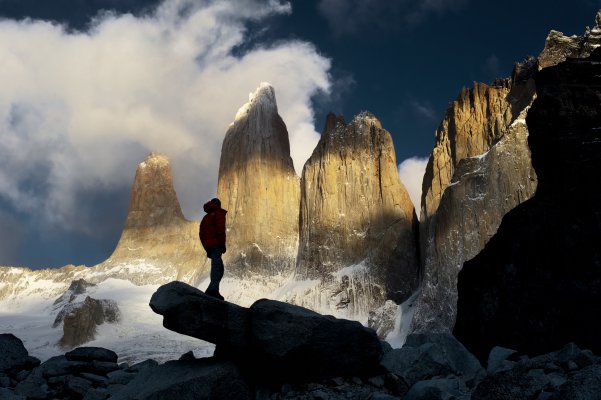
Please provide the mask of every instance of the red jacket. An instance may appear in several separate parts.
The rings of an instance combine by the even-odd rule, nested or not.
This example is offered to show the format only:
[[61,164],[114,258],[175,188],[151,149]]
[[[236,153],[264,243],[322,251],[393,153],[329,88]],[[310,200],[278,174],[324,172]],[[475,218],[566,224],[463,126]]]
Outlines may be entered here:
[[215,246],[222,246],[225,251],[226,239],[226,211],[216,204],[209,201],[203,207],[205,212],[207,213],[203,218],[200,224],[199,233],[200,240],[205,250]]

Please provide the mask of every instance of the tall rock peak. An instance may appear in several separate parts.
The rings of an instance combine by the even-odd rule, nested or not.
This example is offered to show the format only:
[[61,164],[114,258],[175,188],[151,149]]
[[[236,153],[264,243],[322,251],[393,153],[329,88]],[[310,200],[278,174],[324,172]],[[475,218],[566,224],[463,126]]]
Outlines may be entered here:
[[228,249],[225,260],[228,270],[235,275],[249,273],[270,276],[286,272],[292,273],[294,268],[298,237],[299,179],[296,175],[290,153],[290,145],[286,125],[278,114],[274,88],[266,83],[262,83],[249,97],[249,102],[240,108],[223,141],[219,170],[218,193],[223,208],[227,209]]
[[[208,274],[208,264],[203,265],[198,237],[198,222],[187,221],[184,217],[174,188],[170,162],[167,156],[153,152],[138,166],[132,188],[128,213],[124,229],[115,250],[110,258],[98,266],[99,270],[106,270],[109,274],[124,274],[135,282],[148,283],[150,278],[154,282],[176,279],[194,283],[195,281]],[[143,272],[136,276],[130,276],[127,268],[115,269],[114,266],[144,264]],[[143,275],[157,275],[152,278]]]
[[377,118],[369,113],[361,113],[346,125],[341,117],[330,114],[327,118],[324,131],[316,148],[304,167],[301,182],[300,235],[296,273],[298,279],[314,279],[321,283],[308,294],[300,295],[291,301],[325,312],[346,309],[352,316],[364,315],[382,305],[388,299],[401,301],[409,296],[416,287],[418,266],[414,228],[417,220],[412,203],[399,178],[391,135],[383,129]]
[[173,184],[170,162],[166,156],[153,152],[138,166],[135,177],[131,195],[129,209],[125,229],[141,228],[173,223],[174,219],[183,220],[183,215]]

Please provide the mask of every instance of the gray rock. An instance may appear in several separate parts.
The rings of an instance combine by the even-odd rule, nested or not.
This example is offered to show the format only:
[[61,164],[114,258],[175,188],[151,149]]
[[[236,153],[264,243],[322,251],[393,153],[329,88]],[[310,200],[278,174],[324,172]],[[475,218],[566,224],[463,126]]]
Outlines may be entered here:
[[73,376],[69,376],[66,380],[64,387],[65,393],[77,399],[83,398],[86,394],[86,393],[92,389],[92,383],[85,379],[80,377]]
[[559,398],[562,400],[601,400],[601,365],[596,364],[587,367],[578,372],[566,383],[560,387],[559,394]]
[[59,326],[61,317],[63,322],[63,337],[59,340],[59,344],[64,348],[69,348],[80,345],[93,339],[95,335],[97,326],[106,322],[110,323],[117,322],[120,317],[120,312],[117,303],[112,300],[107,300],[103,299],[99,300],[87,296],[83,302],[66,304],[64,308],[59,312],[53,326]]
[[111,372],[108,375],[108,383],[111,384],[126,384],[136,377],[137,373],[122,371],[124,370],[119,370]]
[[375,377],[371,377],[367,380],[369,384],[378,388],[381,388],[385,386],[385,378],[382,376],[373,376]]
[[4,374],[0,374],[0,388],[6,388],[11,386],[11,378],[8,376]]
[[247,337],[249,322],[247,309],[242,307],[207,296],[199,290],[182,282],[174,281],[160,287],[151,297],[150,306],[154,312],[163,316],[163,326],[173,331],[217,344],[221,344],[233,349],[243,349],[248,346]]
[[117,363],[114,362],[102,361],[93,360],[91,363],[91,370],[95,372],[96,373],[105,375],[113,371],[119,370],[120,369]]
[[79,347],[65,354],[66,359],[72,361],[94,361],[109,362],[116,363],[118,357],[116,353],[112,350],[106,349],[99,347]]
[[191,361],[170,361],[155,368],[144,369],[127,385],[112,396],[111,400],[123,400],[127,399],[146,400],[177,399],[182,400],[225,399],[252,399],[252,394],[238,368],[232,363],[217,360],[213,358]]
[[549,378],[545,375],[537,371],[530,375],[527,370],[519,366],[511,370],[503,371],[487,376],[478,384],[473,393],[471,399],[474,400],[495,400],[518,399],[528,399],[533,398],[545,388],[550,382]]
[[110,395],[110,394],[106,388],[94,388],[87,392],[85,396],[84,395],[83,400],[103,400],[107,399]]
[[89,381],[96,386],[107,386],[109,380],[106,377],[95,374],[83,372],[84,373],[80,373],[80,376],[85,379]]
[[460,379],[432,379],[418,382],[411,387],[403,400],[470,400],[470,391]]
[[550,385],[555,388],[558,388],[568,381],[567,380],[566,377],[561,374],[554,372],[551,373],[546,376],[549,380]]
[[497,346],[495,346],[489,354],[486,372],[490,374],[497,372],[497,371],[510,369],[516,363],[506,360],[513,354],[518,353],[514,350],[505,348]]
[[482,379],[485,373],[477,359],[472,355],[450,334],[413,334],[408,336],[404,347],[385,354],[382,359],[381,364],[392,373],[404,378],[410,387],[418,381],[439,377],[443,377],[450,374],[460,377],[468,386],[473,387]]
[[382,353],[380,342],[373,330],[363,327],[360,323],[322,315],[301,307],[271,300],[259,300],[250,307],[252,344],[250,350],[256,360],[261,359],[263,363],[269,365],[272,373],[282,377],[288,376],[296,379],[311,378],[323,379],[340,376],[362,376],[376,370]]
[[0,399],[5,400],[25,400],[27,399],[24,395],[15,394],[14,391],[4,388],[0,387]]
[[377,392],[378,393],[373,393],[369,399],[370,400],[398,400],[398,397],[390,394]]
[[0,372],[17,371],[23,368],[30,363],[30,359],[28,353],[21,340],[12,334],[8,333],[9,334],[0,334],[0,354],[3,354],[0,358]]
[[37,400],[45,400],[49,395],[49,390],[48,386],[45,381],[40,375],[36,374],[31,374],[27,379],[17,384],[14,392],[15,394],[24,396],[28,399]]
[[148,359],[141,362],[135,364],[125,369],[128,372],[139,372],[147,368],[152,368],[157,366],[160,364],[156,361],[151,359]]

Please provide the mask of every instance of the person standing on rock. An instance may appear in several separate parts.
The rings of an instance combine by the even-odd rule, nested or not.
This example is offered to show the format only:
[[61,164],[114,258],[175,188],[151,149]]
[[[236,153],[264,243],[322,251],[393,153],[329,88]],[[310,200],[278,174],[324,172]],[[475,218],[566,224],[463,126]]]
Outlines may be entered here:
[[221,208],[221,201],[217,198],[213,198],[203,206],[204,210],[207,214],[203,218],[200,224],[199,233],[200,241],[206,252],[207,257],[211,259],[211,264],[210,283],[205,293],[210,296],[223,300],[224,299],[219,292],[219,285],[224,273],[224,265],[221,257],[226,251],[226,215],[227,211]]

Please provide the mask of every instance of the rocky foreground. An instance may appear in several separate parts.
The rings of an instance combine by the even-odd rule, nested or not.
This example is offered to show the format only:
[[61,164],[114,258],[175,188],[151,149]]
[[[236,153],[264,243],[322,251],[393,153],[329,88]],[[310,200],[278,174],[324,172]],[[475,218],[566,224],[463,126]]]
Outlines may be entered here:
[[513,350],[498,347],[492,348],[485,367],[450,334],[411,334],[402,348],[394,349],[377,339],[376,333],[356,322],[321,315],[304,308],[271,300],[259,300],[248,308],[212,298],[183,282],[172,282],[159,288],[150,301],[151,308],[164,317],[164,326],[169,329],[215,343],[217,347],[213,357],[196,359],[192,353],[185,354],[179,359],[162,364],[149,360],[133,365],[118,362],[118,356],[111,350],[95,347],[81,347],[43,362],[29,355],[21,340],[11,334],[0,334],[0,399],[290,399],[477,399],[601,399],[601,358],[570,343],[558,351],[530,358]]

